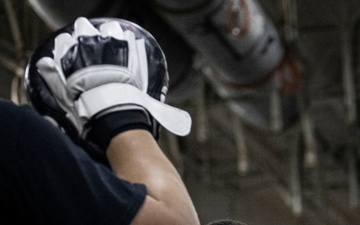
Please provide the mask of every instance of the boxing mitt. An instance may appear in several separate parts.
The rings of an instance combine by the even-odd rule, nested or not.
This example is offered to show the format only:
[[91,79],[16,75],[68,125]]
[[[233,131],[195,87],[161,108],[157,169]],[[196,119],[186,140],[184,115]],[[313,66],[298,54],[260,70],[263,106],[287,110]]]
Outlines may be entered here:
[[[155,39],[144,29],[129,21],[112,18],[103,18],[87,19],[81,16],[73,23],[56,32],[35,50],[28,63],[25,75],[25,86],[31,103],[40,113],[51,118],[77,143],[89,140],[90,136],[105,135],[100,144],[102,149],[106,148],[109,141],[113,136],[122,131],[121,127],[137,124],[148,128],[157,140],[159,133],[160,125],[176,135],[185,136],[191,131],[191,118],[188,113],[165,103],[169,80],[165,56]],[[97,130],[95,135],[93,130],[95,126]],[[104,133],[98,130],[105,129]]]

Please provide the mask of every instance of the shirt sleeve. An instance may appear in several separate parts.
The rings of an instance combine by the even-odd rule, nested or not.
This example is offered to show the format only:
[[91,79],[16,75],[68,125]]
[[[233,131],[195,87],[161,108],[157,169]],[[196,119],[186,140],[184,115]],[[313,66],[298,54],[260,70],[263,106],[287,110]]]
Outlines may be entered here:
[[37,224],[100,224],[104,225],[111,224],[130,224],[144,202],[146,194],[146,185],[132,183],[118,178],[108,167],[96,162],[80,147],[74,144],[62,131],[51,124],[29,107],[20,107],[6,103],[0,102],[0,153],[0,162],[7,172],[6,176],[0,173],[0,181],[11,191],[7,195],[8,210],[13,209],[18,211],[19,217],[26,218],[29,225],[30,220]]

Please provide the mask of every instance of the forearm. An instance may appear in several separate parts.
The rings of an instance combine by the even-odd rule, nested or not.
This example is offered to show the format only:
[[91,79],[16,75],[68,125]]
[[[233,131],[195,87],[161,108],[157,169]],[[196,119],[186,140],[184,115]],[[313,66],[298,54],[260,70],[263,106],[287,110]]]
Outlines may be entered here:
[[[199,224],[195,209],[185,186],[177,171],[161,150],[156,142],[149,132],[142,130],[132,130],[120,134],[113,138],[107,151],[108,159],[113,170],[116,175],[131,182],[142,183],[146,185],[148,192],[147,202],[152,202],[158,209],[155,213],[159,213],[162,218],[165,222],[173,224]],[[152,222],[159,224],[159,221]],[[151,222],[149,219],[147,222]]]

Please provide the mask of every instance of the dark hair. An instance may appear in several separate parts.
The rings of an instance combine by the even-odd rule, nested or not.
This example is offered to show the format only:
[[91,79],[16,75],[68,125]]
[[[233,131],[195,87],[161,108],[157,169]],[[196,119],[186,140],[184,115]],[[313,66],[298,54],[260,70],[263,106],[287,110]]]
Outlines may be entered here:
[[206,225],[247,225],[241,222],[229,219],[220,219],[222,220],[217,220],[209,223]]

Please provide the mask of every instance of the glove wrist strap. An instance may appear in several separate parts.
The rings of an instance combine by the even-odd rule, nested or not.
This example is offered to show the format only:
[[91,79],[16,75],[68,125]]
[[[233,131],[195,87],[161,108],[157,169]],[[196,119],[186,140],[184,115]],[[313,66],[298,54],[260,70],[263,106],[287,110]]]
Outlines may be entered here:
[[89,124],[90,130],[86,138],[88,140],[98,145],[105,152],[112,138],[118,134],[130,130],[137,129],[148,130],[150,133],[152,129],[148,117],[144,111],[136,110],[128,110],[124,111],[117,111],[103,116],[90,122]]

